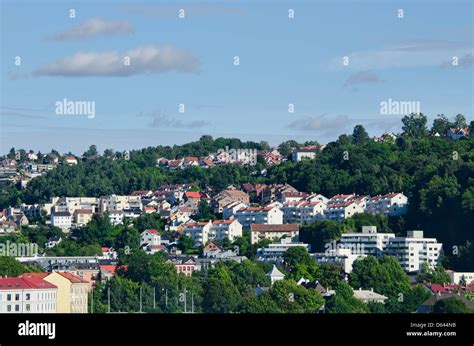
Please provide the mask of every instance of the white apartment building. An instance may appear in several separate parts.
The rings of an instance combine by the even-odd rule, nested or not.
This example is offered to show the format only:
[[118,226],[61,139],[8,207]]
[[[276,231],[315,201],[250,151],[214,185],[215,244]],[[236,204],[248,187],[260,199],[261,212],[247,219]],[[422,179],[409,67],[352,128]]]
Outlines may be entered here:
[[54,285],[40,278],[0,278],[0,313],[57,313],[57,308],[56,304],[57,298],[57,287]]
[[64,232],[68,232],[71,227],[72,222],[72,218],[71,214],[67,211],[52,211],[50,220],[51,220],[52,227],[53,226],[61,228]]
[[80,210],[90,210],[94,213],[98,212],[99,198],[93,197],[61,197],[57,203],[62,207],[67,209],[70,214],[74,214],[75,211]]
[[314,202],[301,201],[297,202],[287,202],[283,203],[282,209],[283,213],[283,223],[288,223],[309,224],[324,218],[324,212],[326,208],[326,205],[320,202]]
[[358,213],[363,213],[364,209],[361,205],[353,201],[337,203],[328,204],[324,212],[325,218],[337,221],[341,221],[347,218],[349,218]]
[[229,239],[230,241],[234,241],[238,237],[242,237],[242,226],[238,220],[214,220],[212,224],[208,238],[210,240],[214,240],[221,241],[225,239]]
[[361,254],[353,254],[351,249],[347,248],[339,248],[335,249],[329,250],[324,253],[314,253],[310,256],[315,259],[318,264],[323,264],[327,263],[341,266],[344,272],[348,274],[352,272],[353,267],[353,263],[357,260],[362,258],[367,257],[367,255]]
[[302,242],[296,242],[289,238],[282,238],[279,242],[268,244],[266,247],[257,249],[257,258],[259,261],[277,264],[283,264],[283,256],[286,251],[291,248],[296,247],[301,247],[305,248],[309,253],[310,249],[310,245]]
[[353,254],[371,255],[377,257],[381,257],[389,243],[390,239],[395,238],[395,234],[391,233],[377,233],[377,228],[374,226],[362,226],[362,233],[343,233],[337,247],[338,249],[351,249]]
[[115,226],[121,224],[123,224],[124,214],[122,210],[112,210],[108,212],[109,220],[111,224],[111,225]]
[[227,239],[234,241],[238,237],[242,237],[242,225],[236,220],[214,220],[216,221],[200,222],[194,222],[185,224],[184,230],[184,234],[192,239],[197,246],[206,244],[209,241],[215,240],[220,241]]
[[210,230],[212,226],[211,220],[206,222],[190,222],[185,224],[184,229],[184,234],[192,239],[197,246],[208,243]]
[[408,207],[408,197],[401,193],[391,193],[389,194],[376,196],[372,197],[368,200],[366,205],[365,212],[372,214],[384,214],[392,216],[396,216],[406,214]]
[[442,244],[437,242],[436,238],[423,238],[423,231],[419,230],[407,231],[407,237],[395,237],[390,239],[385,252],[386,254],[394,256],[398,259],[402,267],[408,272],[415,272],[419,270],[422,262],[427,262],[430,268],[434,268],[438,263],[442,247]]
[[265,207],[255,207],[243,208],[237,211],[234,217],[242,224],[243,228],[248,229],[253,224],[283,224],[283,212],[278,208],[274,206],[269,206]]
[[142,204],[140,196],[127,196],[109,195],[111,196],[100,197],[99,206],[101,213],[108,211],[114,210],[135,209],[142,209]]

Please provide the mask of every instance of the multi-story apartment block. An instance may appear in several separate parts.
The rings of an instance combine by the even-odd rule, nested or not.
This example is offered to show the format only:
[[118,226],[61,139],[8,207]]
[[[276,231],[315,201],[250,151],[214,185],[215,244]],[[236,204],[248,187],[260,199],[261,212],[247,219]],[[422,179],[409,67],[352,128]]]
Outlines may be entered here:
[[242,237],[242,226],[238,220],[214,220],[212,224],[208,238],[210,240],[214,240],[221,241],[225,239],[229,239],[230,241],[234,241],[238,237]]
[[67,211],[52,211],[51,216],[51,222],[52,226],[58,227],[62,229],[64,232],[68,232],[71,228],[72,220],[71,214]]
[[191,238],[197,246],[206,244],[209,241],[215,240],[220,241],[227,239],[234,241],[238,237],[242,237],[242,225],[236,220],[214,220],[216,221],[200,222],[193,222],[185,224],[184,229],[184,234]]
[[101,213],[114,210],[135,209],[142,209],[142,204],[140,196],[127,196],[109,195],[111,196],[100,197],[99,205],[99,209]]
[[320,202],[315,202],[300,201],[296,202],[287,202],[283,203],[282,209],[283,213],[283,222],[288,223],[309,224],[324,218],[324,212],[326,208],[326,205]]
[[23,278],[38,278],[44,280],[57,287],[57,313],[88,313],[88,293],[89,283],[81,278],[69,272],[56,272],[48,273],[42,272],[44,273],[27,273],[20,276]]
[[397,257],[402,267],[408,272],[414,272],[419,271],[423,262],[427,263],[430,268],[434,268],[438,263],[442,247],[442,244],[437,242],[436,238],[423,238],[423,231],[419,230],[407,231],[407,237],[395,237],[390,239],[385,252],[387,254]]
[[278,207],[272,206],[266,207],[250,207],[241,209],[236,212],[235,217],[242,225],[246,229],[250,228],[252,224],[283,224],[283,213]]
[[353,201],[349,201],[347,202],[343,202],[339,203],[339,202],[328,204],[324,212],[325,218],[337,221],[341,221],[347,218],[349,218],[358,213],[363,213],[364,209],[361,205]]
[[386,214],[392,216],[396,216],[404,214],[407,212],[408,204],[408,198],[402,193],[390,193],[390,194],[375,196],[370,198],[367,202],[365,210],[367,213],[374,214]]
[[347,249],[351,249],[353,254],[358,254],[371,255],[379,258],[382,256],[391,239],[395,237],[395,234],[391,233],[377,233],[377,228],[374,226],[363,226],[361,233],[343,233],[338,245],[338,248]]
[[293,241],[291,238],[283,238],[278,242],[270,244],[263,248],[259,248],[257,252],[257,259],[260,261],[277,264],[283,264],[283,256],[286,251],[291,248],[296,247],[302,247],[309,251],[311,246],[302,242]]
[[57,313],[57,287],[54,285],[40,278],[31,277],[29,278],[0,278],[0,313]]
[[154,246],[157,245],[161,245],[161,234],[155,229],[147,229],[141,233],[140,246],[141,247],[145,245],[150,245]]

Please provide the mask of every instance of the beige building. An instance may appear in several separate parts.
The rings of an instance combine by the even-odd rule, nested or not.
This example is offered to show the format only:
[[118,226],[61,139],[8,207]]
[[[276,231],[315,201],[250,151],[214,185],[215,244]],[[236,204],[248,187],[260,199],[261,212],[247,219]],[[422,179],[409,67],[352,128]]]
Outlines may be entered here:
[[88,313],[88,290],[89,284],[88,282],[73,274],[68,272],[53,272],[51,273],[32,273],[24,274],[23,277],[33,277],[40,278],[52,284],[57,287],[57,302],[56,307],[57,313]]
[[251,244],[255,244],[264,239],[268,239],[273,240],[280,239],[284,237],[290,238],[296,241],[298,240],[299,232],[299,228],[298,224],[251,224]]

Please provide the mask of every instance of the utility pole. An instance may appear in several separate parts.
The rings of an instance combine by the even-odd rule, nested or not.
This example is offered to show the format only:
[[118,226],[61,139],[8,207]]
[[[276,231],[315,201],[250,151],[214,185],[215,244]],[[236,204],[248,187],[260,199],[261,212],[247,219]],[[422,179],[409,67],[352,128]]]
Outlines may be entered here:
[[187,291],[185,287],[184,292],[184,313],[187,313],[186,304],[186,299],[187,301],[186,297],[186,293]]
[[153,307],[155,311],[156,308],[156,287],[154,287],[153,290]]
[[142,313],[142,284],[140,287],[140,311],[138,312]]
[[93,315],[94,311],[94,304],[93,306],[94,302],[94,296],[93,294],[94,290],[92,290],[91,293],[91,312]]
[[193,297],[194,293],[192,291],[192,313],[194,313],[194,301]]
[[110,286],[108,289],[108,313],[112,312],[111,311],[110,296]]
[[165,293],[165,303],[167,309],[168,303],[168,291],[166,288]]

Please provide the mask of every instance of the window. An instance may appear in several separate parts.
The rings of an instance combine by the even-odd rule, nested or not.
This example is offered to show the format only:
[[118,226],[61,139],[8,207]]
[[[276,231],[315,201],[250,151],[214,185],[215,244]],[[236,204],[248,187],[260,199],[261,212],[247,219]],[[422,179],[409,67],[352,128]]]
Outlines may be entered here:
[[30,304],[26,304],[26,311],[30,311]]
[[17,305],[15,305],[15,311],[18,312],[20,311],[20,307],[17,303]]
[[15,297],[15,299],[16,301],[20,300],[20,294],[16,294]]
[[8,305],[7,307],[7,311],[9,312],[13,311],[11,309],[11,305]]
[[7,301],[11,301],[11,294],[7,294]]

